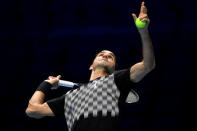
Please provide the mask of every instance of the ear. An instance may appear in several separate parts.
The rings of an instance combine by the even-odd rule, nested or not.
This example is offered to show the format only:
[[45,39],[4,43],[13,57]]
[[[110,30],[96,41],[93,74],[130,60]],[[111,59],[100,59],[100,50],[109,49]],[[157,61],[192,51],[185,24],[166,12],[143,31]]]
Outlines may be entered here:
[[92,70],[93,69],[93,65],[92,64],[89,68],[89,70]]

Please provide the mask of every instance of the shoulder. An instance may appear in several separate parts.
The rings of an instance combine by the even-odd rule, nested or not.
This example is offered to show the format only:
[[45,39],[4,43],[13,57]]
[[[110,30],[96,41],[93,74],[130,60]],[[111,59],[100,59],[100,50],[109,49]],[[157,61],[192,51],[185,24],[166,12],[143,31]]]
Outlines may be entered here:
[[117,79],[125,79],[130,81],[130,69],[128,68],[126,69],[118,70],[114,72],[114,78]]
[[114,72],[114,80],[117,86],[120,87],[125,86],[123,87],[128,86],[130,87],[132,83],[133,85],[133,83],[130,79],[130,69],[129,68],[125,68],[127,69],[118,70]]

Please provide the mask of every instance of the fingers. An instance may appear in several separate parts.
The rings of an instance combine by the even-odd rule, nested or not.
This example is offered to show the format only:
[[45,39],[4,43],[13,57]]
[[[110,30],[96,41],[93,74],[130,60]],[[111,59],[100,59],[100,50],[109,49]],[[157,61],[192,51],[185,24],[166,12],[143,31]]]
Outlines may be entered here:
[[49,80],[50,80],[54,78],[53,76],[50,76],[46,79]]
[[140,14],[141,13],[147,14],[147,9],[145,5],[145,2],[142,2],[140,10]]
[[141,19],[142,22],[146,22],[149,23],[150,22],[149,18],[145,18]]
[[61,77],[61,75],[59,75],[55,77],[54,76],[50,76],[49,75],[48,80],[54,79],[58,79],[58,81]]
[[[143,2],[142,1],[139,15],[139,19],[142,21],[146,21],[145,20],[149,19],[147,13],[147,9],[145,5],[145,2]],[[132,13],[132,15],[134,20],[134,22],[137,18],[136,14]]]
[[142,14],[144,15],[139,15],[139,19],[142,21],[144,19],[149,19],[147,14]]
[[132,15],[135,22],[137,18],[136,14],[132,13]]
[[49,76],[47,80],[44,80],[50,83],[51,85],[58,84],[56,83],[60,80],[61,76],[62,75],[59,75],[55,77],[53,76]]
[[144,11],[143,10],[144,2],[141,3],[140,13]]
[[58,75],[57,77],[58,81],[61,77],[61,75]]
[[137,18],[136,14],[132,13],[132,15],[135,23],[136,21],[136,19],[139,18],[139,20],[143,22],[148,22],[146,24],[146,28],[144,29],[147,29],[150,22],[150,19],[148,18],[147,9],[145,5],[145,2],[143,2],[142,1],[139,15]]

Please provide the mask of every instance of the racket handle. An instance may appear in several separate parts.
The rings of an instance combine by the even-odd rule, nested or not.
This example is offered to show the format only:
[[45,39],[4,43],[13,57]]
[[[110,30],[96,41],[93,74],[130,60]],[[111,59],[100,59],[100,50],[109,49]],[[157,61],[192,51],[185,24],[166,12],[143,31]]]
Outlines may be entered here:
[[63,80],[59,80],[58,85],[59,86],[67,87],[72,88],[74,87],[75,83],[68,81]]

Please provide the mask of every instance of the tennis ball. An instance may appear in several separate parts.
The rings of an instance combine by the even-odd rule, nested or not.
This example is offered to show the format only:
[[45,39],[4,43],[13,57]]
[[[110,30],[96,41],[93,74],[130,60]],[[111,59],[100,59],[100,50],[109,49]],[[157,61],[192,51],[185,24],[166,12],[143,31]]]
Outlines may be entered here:
[[144,28],[146,26],[146,22],[142,22],[138,17],[135,22],[136,26],[139,28]]

